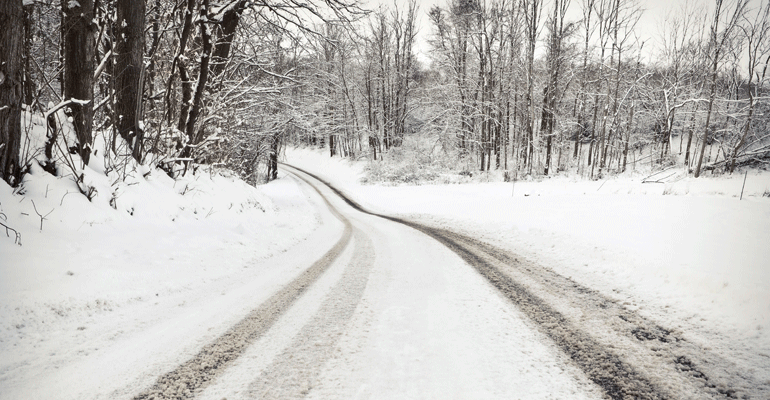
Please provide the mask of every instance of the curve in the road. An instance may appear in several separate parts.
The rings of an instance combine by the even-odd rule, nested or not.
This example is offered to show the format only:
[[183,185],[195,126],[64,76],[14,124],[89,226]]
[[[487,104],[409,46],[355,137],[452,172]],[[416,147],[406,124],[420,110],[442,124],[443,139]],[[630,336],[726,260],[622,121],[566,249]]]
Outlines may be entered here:
[[[403,224],[424,233],[440,242],[460,256],[533,321],[612,399],[719,398],[763,398],[768,392],[767,385],[760,385],[734,371],[732,363],[674,334],[635,312],[624,309],[599,293],[545,268],[536,266],[520,266],[515,257],[508,252],[458,233],[433,227],[413,221],[369,211],[326,180],[302,169],[283,163],[284,167],[302,172],[321,182],[351,206],[361,212]],[[649,367],[640,369],[591,335],[534,293],[529,286],[511,277],[510,269],[515,267],[529,279],[534,279],[540,286],[547,287],[558,296],[572,300],[606,320],[613,320],[605,325],[627,337],[644,343],[655,342],[647,350],[655,360],[653,364],[665,366],[667,375],[661,376],[661,371],[650,371]],[[676,380],[679,384],[673,384],[668,380]]]

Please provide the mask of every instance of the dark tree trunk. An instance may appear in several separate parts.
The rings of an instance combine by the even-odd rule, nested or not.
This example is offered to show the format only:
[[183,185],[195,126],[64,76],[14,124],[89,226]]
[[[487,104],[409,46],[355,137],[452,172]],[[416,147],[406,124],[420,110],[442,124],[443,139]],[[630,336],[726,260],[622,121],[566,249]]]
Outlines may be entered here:
[[93,104],[93,84],[95,47],[94,0],[81,0],[77,2],[62,0],[63,20],[62,26],[64,55],[64,99],[77,99],[82,103],[74,103],[69,107],[72,111],[73,124],[77,138],[77,149],[84,163],[88,164],[90,158],[92,138]]
[[23,31],[22,27],[23,15],[22,0],[1,0],[0,5],[0,50],[0,177],[11,185],[17,185],[19,181],[21,168],[20,167],[19,154],[21,139],[21,113],[23,72],[22,63]]
[[[200,10],[200,20],[199,20],[202,42],[201,60],[197,85],[186,127],[186,133],[191,144],[194,145],[199,144],[202,138],[195,129],[196,122],[202,111],[204,91],[208,80],[209,66],[212,49],[211,33],[208,24],[206,15],[209,8],[209,0],[204,0]],[[190,147],[188,147],[183,157],[187,157],[191,154]]]
[[196,4],[196,0],[187,0],[187,5],[184,16],[183,26],[179,41],[179,47],[172,62],[171,73],[166,89],[166,111],[168,114],[168,122],[169,126],[173,122],[172,99],[173,85],[175,78],[172,70],[178,68],[182,85],[183,97],[181,110],[177,127],[178,130],[184,132],[189,110],[189,102],[192,97],[192,88],[185,64],[183,62],[182,57],[186,48],[186,44],[192,29],[192,17]]
[[193,89],[192,82],[188,73],[186,64],[183,60],[179,59],[177,63],[180,76],[182,91],[182,98],[180,106],[180,114],[177,129],[181,132],[186,132],[186,127],[189,116],[193,94]]
[[34,37],[33,24],[33,16],[35,7],[34,3],[23,6],[24,14],[24,48],[23,52],[24,58],[24,82],[23,86],[24,90],[24,103],[31,106],[34,102],[36,90],[34,80],[32,79],[30,62],[32,56],[31,51]]
[[115,110],[117,117],[118,132],[126,141],[132,149],[132,154],[135,159],[141,162],[143,143],[143,132],[139,125],[141,115],[143,70],[145,14],[145,0],[117,0],[117,30],[115,47],[116,53],[116,74],[115,81],[116,99]]
[[219,76],[223,71],[230,57],[230,54],[237,27],[239,23],[241,14],[246,4],[246,1],[240,1],[223,15],[217,30],[218,35],[218,39],[214,48],[212,56],[212,73],[213,77]]
[[550,79],[548,84],[544,90],[544,98],[541,116],[541,133],[546,136],[546,157],[544,169],[544,175],[549,175],[552,155],[552,142],[554,119],[554,115],[553,114],[556,103],[556,94],[557,72],[552,70]]
[[160,12],[161,4],[161,0],[155,0],[154,11],[151,21],[152,31],[152,41],[151,46],[148,52],[148,56],[150,60],[145,72],[146,76],[147,91],[150,101],[148,105],[151,110],[155,110],[155,83],[157,75],[157,58],[156,54],[159,48],[161,36],[160,27],[160,22],[161,18]]
[[46,159],[43,169],[53,175],[56,175],[56,169],[53,149],[57,139],[58,133],[56,118],[56,114],[50,114],[47,118],[47,135],[44,147],[44,152]]
[[277,179],[278,163],[278,156],[280,149],[280,133],[274,133],[272,136],[271,150],[270,150],[268,166],[268,174],[267,179],[268,181]]

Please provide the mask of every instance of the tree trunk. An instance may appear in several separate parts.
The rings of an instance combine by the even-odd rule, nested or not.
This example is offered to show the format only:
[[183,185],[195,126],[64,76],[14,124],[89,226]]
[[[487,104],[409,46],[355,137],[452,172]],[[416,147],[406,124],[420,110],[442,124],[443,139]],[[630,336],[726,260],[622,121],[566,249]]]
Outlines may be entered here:
[[267,181],[278,179],[277,178],[278,158],[278,154],[280,150],[280,133],[277,132],[272,135],[272,139],[271,148],[269,155]]
[[686,145],[684,164],[689,169],[691,158],[691,147],[693,135],[695,128],[695,117],[698,111],[697,102],[691,116],[690,121],[688,132],[687,147]]
[[145,0],[117,0],[117,31],[115,48],[116,52],[116,75],[115,79],[116,101],[115,108],[118,132],[126,141],[132,149],[132,156],[141,163],[144,134],[139,125],[141,114],[143,71],[145,12]]
[[237,27],[239,23],[241,14],[246,4],[246,1],[239,1],[236,5],[223,14],[218,30],[218,39],[214,47],[212,58],[212,75],[215,77],[219,76],[224,70],[229,58]]
[[34,36],[33,23],[33,16],[35,7],[34,3],[23,6],[24,14],[24,48],[23,52],[24,58],[24,82],[23,86],[24,90],[24,103],[30,106],[32,106],[34,102],[36,89],[34,80],[32,79],[30,62],[32,55],[32,49]]
[[700,174],[703,158],[708,140],[708,133],[712,113],[713,105],[715,99],[716,89],[717,72],[716,61],[714,64],[712,76],[711,81],[711,88],[710,93],[709,100],[706,112],[706,117],[703,136],[702,141],[702,145],[700,153],[699,153],[695,172],[694,174],[695,178],[699,178]]
[[93,102],[93,78],[94,74],[95,30],[94,0],[81,0],[77,2],[66,0],[62,0],[63,20],[62,24],[64,57],[64,99],[77,99],[82,102],[70,105],[75,133],[77,138],[77,149],[84,163],[88,165],[90,157],[92,140]]
[[627,157],[629,148],[629,144],[631,136],[633,129],[633,123],[635,108],[635,100],[631,98],[631,104],[629,114],[630,112],[628,123],[627,133],[624,145],[622,167],[621,172],[625,172],[627,165]]
[[187,68],[186,64],[183,60],[179,59],[177,63],[180,77],[182,92],[182,99],[180,105],[180,111],[177,129],[181,132],[186,132],[186,127],[189,117],[192,99],[193,97],[193,86]]
[[173,118],[171,95],[175,92],[173,89],[173,84],[175,76],[173,70],[177,67],[179,71],[183,95],[182,106],[177,127],[178,131],[184,131],[187,120],[189,109],[189,103],[192,96],[192,86],[190,82],[186,67],[182,59],[184,53],[186,48],[186,44],[192,29],[192,16],[196,4],[196,0],[187,0],[187,7],[184,13],[184,19],[183,26],[179,41],[179,47],[172,62],[171,72],[166,89],[166,113],[168,113],[168,124],[172,124]]
[[23,73],[22,62],[23,31],[22,27],[23,15],[22,0],[3,0],[0,4],[0,34],[0,178],[15,186],[19,183],[21,169],[19,157],[21,138],[21,114]]
[[[201,34],[202,42],[201,60],[198,80],[195,93],[186,126],[186,132],[190,144],[195,145],[199,143],[202,139],[195,129],[196,122],[203,109],[203,100],[204,92],[208,79],[210,58],[212,50],[212,45],[210,28],[207,24],[207,12],[209,8],[209,0],[204,0],[200,10],[200,14],[199,25]],[[191,147],[187,147],[185,152],[183,153],[183,157],[189,157],[191,154]]]
[[[155,98],[156,94],[155,89],[155,85],[157,74],[157,68],[158,58],[156,54],[160,45],[160,23],[161,17],[160,13],[161,5],[161,0],[155,0],[154,10],[153,15],[150,21],[151,25],[152,39],[151,46],[148,52],[149,59],[149,63],[145,71],[149,102],[148,106],[150,110],[155,110],[156,106],[156,102]],[[151,151],[157,150],[157,142],[155,142]],[[172,70],[170,74],[174,74]]]

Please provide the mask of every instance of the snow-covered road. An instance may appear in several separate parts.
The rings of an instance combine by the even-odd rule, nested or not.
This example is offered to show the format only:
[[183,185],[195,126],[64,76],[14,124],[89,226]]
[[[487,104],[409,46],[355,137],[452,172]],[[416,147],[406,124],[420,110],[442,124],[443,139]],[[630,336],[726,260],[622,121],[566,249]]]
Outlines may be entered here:
[[[342,238],[352,231],[350,242],[306,290],[295,295],[285,309],[275,308],[281,315],[268,329],[250,334],[254,342],[246,348],[231,345],[227,335],[221,337],[189,362],[162,377],[152,390],[139,397],[148,399],[150,394],[173,398],[177,394],[204,399],[269,398],[279,399],[294,398],[601,398],[603,393],[531,322],[492,286],[449,249],[428,236],[407,226],[358,211],[329,189],[301,172],[293,171],[304,183],[311,182],[318,192],[306,191],[320,205],[327,199],[329,210],[347,226]],[[200,364],[213,365],[217,347],[226,354],[239,353],[238,360],[211,368],[196,368]]]
[[[188,279],[183,288],[123,304],[110,305],[109,318],[99,314],[47,322],[34,316],[27,317],[45,337],[24,335],[28,329],[17,323],[14,335],[0,336],[0,347],[12,357],[0,363],[0,399],[143,399],[156,398],[241,399],[264,398],[371,399],[435,398],[588,399],[611,398],[768,398],[770,384],[703,342],[689,340],[684,331],[674,329],[581,282],[509,251],[507,247],[429,218],[378,216],[358,205],[357,198],[300,170],[287,167],[279,180],[268,186],[276,209],[293,210],[315,220],[270,255],[245,265],[210,265],[225,272],[200,281],[178,274],[173,281]],[[23,318],[6,306],[2,311],[14,318]],[[13,292],[20,300],[29,289]]]
[[[587,378],[599,387],[605,396],[612,398],[765,398],[770,391],[768,383],[751,377],[751,371],[745,370],[705,345],[689,342],[683,335],[661,326],[656,322],[593,289],[586,287],[543,266],[523,259],[505,250],[449,230],[410,220],[371,213],[339,189],[323,182],[357,211],[401,224],[425,235],[411,238],[396,246],[407,255],[408,261],[387,259],[383,265],[389,271],[400,265],[407,265],[412,270],[422,271],[424,281],[404,294],[380,296],[381,302],[391,305],[395,298],[407,298],[412,308],[432,303],[431,298],[412,300],[408,293],[420,293],[420,287],[431,288],[436,280],[443,283],[447,274],[446,265],[457,265],[458,270],[469,273],[472,267],[480,274],[460,277],[460,282],[470,282],[484,277],[483,287],[497,289],[496,293],[477,292],[473,298],[482,303],[496,295],[505,299],[497,311],[488,316],[493,326],[485,326],[483,332],[488,333],[500,327],[505,308],[515,313],[517,321],[529,321],[543,336],[535,342],[554,345],[570,358],[569,365],[578,367],[581,372],[569,371],[580,382]],[[443,261],[436,266],[437,255],[425,254],[438,243],[451,250],[466,263]],[[494,335],[486,347],[498,353],[497,346],[519,345],[531,348],[537,344]],[[391,232],[383,238],[383,227],[390,225],[380,220],[372,220],[368,225],[380,232],[381,242],[392,242],[394,237],[411,237],[407,232]],[[496,376],[493,371],[504,370],[509,364],[503,361],[481,376]],[[473,334],[457,343],[467,343],[484,335],[466,328],[464,332]],[[517,396],[515,390],[507,393],[484,393],[493,398]],[[514,364],[531,363],[531,359],[518,360],[515,356],[508,355],[505,360]],[[517,388],[536,386],[537,377],[523,381]],[[461,344],[440,350],[447,354],[456,353]],[[441,330],[430,336],[433,341],[446,335]],[[459,390],[455,390],[427,397],[444,397]],[[502,326],[502,332],[513,332],[514,327]],[[452,366],[466,357],[459,357],[454,364],[446,360],[441,362]],[[355,376],[354,369],[338,377]],[[510,379],[511,370],[497,378]],[[494,356],[485,353],[483,360],[495,360]],[[484,349],[474,349],[472,354],[484,354]],[[404,243],[419,243],[418,248]],[[346,371],[338,365],[335,371]],[[443,298],[441,304],[452,303]],[[373,354],[365,359],[377,359]],[[436,240],[424,242],[428,237]],[[431,377],[442,375],[427,373]],[[373,393],[383,392],[383,387]],[[376,376],[387,374],[380,371]],[[420,261],[412,266],[415,259]]]
[[[460,234],[411,221],[372,214],[337,189],[300,170],[286,166],[292,174],[314,189],[322,202],[346,226],[341,243],[351,243],[337,253],[324,274],[301,284],[313,284],[276,312],[283,316],[253,335],[254,345],[233,348],[226,334],[201,352],[196,358],[161,378],[152,391],[141,396],[220,398],[609,398],[676,399],[714,397],[763,397],[768,388],[736,372],[733,364],[596,292],[537,264],[520,261],[515,255]],[[231,365],[209,360],[215,347],[240,355]]]

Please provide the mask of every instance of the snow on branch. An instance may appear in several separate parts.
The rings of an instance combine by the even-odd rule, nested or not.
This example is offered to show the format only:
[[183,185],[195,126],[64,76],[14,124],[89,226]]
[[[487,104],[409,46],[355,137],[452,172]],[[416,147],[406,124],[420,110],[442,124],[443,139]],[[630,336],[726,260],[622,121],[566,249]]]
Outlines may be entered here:
[[103,72],[107,65],[109,60],[113,53],[112,49],[111,48],[104,56],[102,60],[97,68],[94,73],[94,81],[98,80],[102,72]]
[[221,5],[215,5],[211,7],[211,11],[208,17],[209,21],[215,23],[221,23],[222,19],[229,13],[235,12],[239,12],[251,3],[249,1],[241,0],[231,0],[228,2],[226,2]]
[[44,114],[44,118],[46,119],[51,115],[61,109],[67,106],[72,104],[85,105],[89,104],[92,100],[80,100],[72,98],[67,100],[64,100],[50,109]]
[[[260,70],[266,74],[280,79],[285,79],[290,81],[294,83],[301,83],[296,80],[286,75],[284,75],[272,72],[260,67]],[[293,71],[288,71],[291,72]]]

